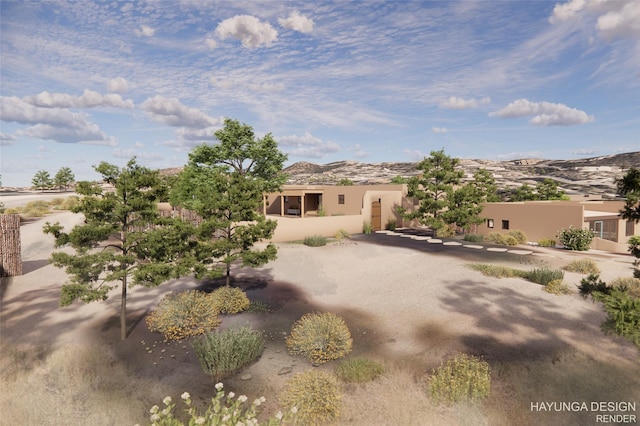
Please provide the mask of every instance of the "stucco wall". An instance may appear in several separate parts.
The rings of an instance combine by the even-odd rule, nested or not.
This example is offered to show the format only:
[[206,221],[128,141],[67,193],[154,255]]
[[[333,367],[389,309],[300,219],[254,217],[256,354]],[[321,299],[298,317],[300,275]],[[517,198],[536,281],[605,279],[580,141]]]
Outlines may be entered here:
[[362,227],[364,219],[364,215],[348,215],[344,216],[308,217],[302,218],[271,216],[267,218],[277,220],[278,224],[271,241],[276,242],[295,241],[304,239],[307,236],[319,235],[325,237],[333,237],[340,230],[344,230],[351,234],[362,233]]

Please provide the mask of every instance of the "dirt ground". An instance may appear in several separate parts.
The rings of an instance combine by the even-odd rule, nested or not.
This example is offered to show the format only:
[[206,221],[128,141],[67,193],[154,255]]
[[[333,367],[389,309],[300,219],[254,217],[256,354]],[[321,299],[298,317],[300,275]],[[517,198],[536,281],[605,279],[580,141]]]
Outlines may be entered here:
[[[551,412],[538,409],[540,402],[640,402],[639,350],[621,337],[606,335],[599,328],[606,315],[600,305],[580,297],[575,290],[583,275],[565,272],[565,282],[574,288],[573,295],[557,296],[544,292],[540,286],[518,278],[490,279],[467,267],[469,263],[484,262],[526,269],[544,266],[559,268],[577,258],[589,257],[598,263],[603,281],[632,275],[632,257],[598,252],[574,253],[553,249],[520,247],[514,252],[499,253],[480,248],[436,244],[399,236],[379,234],[358,236],[317,248],[291,243],[278,245],[278,259],[262,268],[234,270],[236,284],[244,288],[250,299],[263,301],[273,307],[272,313],[256,312],[223,317],[221,328],[248,325],[265,333],[266,345],[261,358],[236,376],[225,380],[225,388],[251,397],[266,396],[265,414],[277,410],[277,394],[292,375],[310,368],[335,369],[336,362],[313,368],[304,358],[288,355],[284,341],[292,323],[307,312],[332,311],[344,317],[354,340],[352,356],[363,355],[382,362],[390,373],[379,383],[365,386],[345,385],[344,409],[339,424],[365,425],[426,424],[597,424],[599,414],[635,415],[640,420],[640,407],[631,412],[571,409]],[[133,424],[146,422],[149,408],[170,394],[176,401],[185,390],[202,404],[214,394],[212,380],[204,374],[189,342],[166,342],[159,334],[149,332],[143,318],[167,292],[196,288],[209,289],[216,285],[185,278],[154,288],[133,288],[128,299],[129,338],[119,341],[119,297],[117,291],[105,302],[58,307],[60,286],[67,280],[64,272],[48,264],[54,241],[40,232],[46,220],[72,226],[78,219],[69,213],[58,213],[22,226],[24,275],[3,281],[1,314],[2,376],[0,402],[0,424]],[[432,406],[423,393],[427,374],[443,360],[460,351],[484,357],[492,367],[492,395],[480,404],[447,408]]]

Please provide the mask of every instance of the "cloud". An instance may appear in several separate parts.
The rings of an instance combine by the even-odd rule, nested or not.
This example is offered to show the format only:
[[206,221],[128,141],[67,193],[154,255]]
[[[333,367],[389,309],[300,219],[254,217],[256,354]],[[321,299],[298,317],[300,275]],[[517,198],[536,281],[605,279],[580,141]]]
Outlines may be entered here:
[[217,47],[217,43],[215,39],[210,37],[206,37],[208,38],[205,38],[205,45],[210,49],[214,49]]
[[13,135],[1,132],[0,133],[0,146],[6,146],[13,145],[17,138]]
[[585,149],[579,149],[575,150],[572,150],[571,153],[572,155],[587,156],[595,155],[596,153],[596,151],[595,150]]
[[473,99],[466,99],[459,97],[452,96],[448,99],[442,102],[441,107],[449,109],[459,109],[459,110],[476,108],[483,104],[487,104],[491,102],[491,98],[486,97],[479,99],[471,98]]
[[173,127],[204,128],[220,124],[220,119],[213,118],[194,108],[187,107],[180,102],[177,98],[167,98],[157,95],[153,97],[146,99],[140,106],[153,120],[164,123]]
[[122,77],[119,77],[112,79],[107,82],[107,91],[111,93],[124,93],[128,92],[130,88],[127,80]]
[[82,108],[105,107],[113,107],[130,109],[134,107],[133,101],[129,100],[123,100],[121,96],[117,94],[113,94],[101,95],[100,93],[89,90],[85,90],[80,97],[71,95],[59,93],[51,93],[44,91],[37,95],[25,97],[24,99],[26,102],[38,107],[51,108]]
[[549,19],[549,22],[553,24],[573,18],[576,14],[580,12],[586,5],[586,0],[572,0],[565,3],[559,4],[561,3],[555,4],[552,15]]
[[329,153],[338,152],[342,149],[337,143],[329,141],[324,143],[320,138],[315,137],[308,133],[303,134],[305,135],[299,136],[295,135],[282,137],[278,138],[278,145],[285,147],[293,147],[293,149],[284,151],[295,156],[311,158],[321,158]]
[[356,158],[365,158],[369,156],[369,152],[365,151],[361,146],[360,144],[356,144],[353,149],[354,150],[354,154]]
[[607,39],[620,38],[640,39],[640,2],[636,1],[611,1],[589,0],[571,0],[565,3],[555,5],[552,15],[549,18],[549,22],[553,24],[558,24],[562,22],[587,17],[596,18],[595,28]]
[[422,152],[423,151],[417,150],[404,149],[402,153],[407,154],[411,161],[422,161],[427,155]]
[[22,124],[34,124],[33,126],[23,130],[18,130],[16,134],[64,143],[80,143],[117,146],[116,139],[107,135],[95,124],[88,121],[88,114],[81,112],[72,112],[65,108],[51,107],[41,107],[30,103],[23,99],[14,96],[12,97],[0,97],[0,118],[6,122],[16,122]]
[[130,148],[126,149],[117,148],[113,150],[112,155],[117,158],[129,159],[135,157],[140,160],[155,161],[163,160],[164,158],[162,155],[155,152],[141,152],[135,149]]
[[140,36],[150,37],[154,36],[155,32],[155,29],[146,25],[141,25],[140,29],[135,31],[136,34]]
[[263,23],[254,16],[246,15],[237,15],[232,18],[228,18],[220,23],[215,30],[216,35],[222,40],[231,37],[242,42],[242,45],[247,48],[255,48],[264,45],[268,46],[277,39],[277,31],[268,23]]
[[489,117],[510,118],[519,118],[529,116],[533,116],[529,122],[534,125],[541,126],[565,126],[583,124],[593,121],[594,117],[589,115],[583,111],[571,108],[563,104],[559,104],[547,102],[532,102],[526,99],[520,99],[511,103],[504,108],[498,111],[489,113]]
[[311,33],[313,29],[314,25],[313,20],[306,17],[302,15],[297,10],[291,12],[288,18],[279,18],[278,23],[284,28],[296,31],[303,33]]
[[440,134],[447,133],[448,130],[446,128],[442,127],[432,127],[432,129],[431,129],[433,133]]

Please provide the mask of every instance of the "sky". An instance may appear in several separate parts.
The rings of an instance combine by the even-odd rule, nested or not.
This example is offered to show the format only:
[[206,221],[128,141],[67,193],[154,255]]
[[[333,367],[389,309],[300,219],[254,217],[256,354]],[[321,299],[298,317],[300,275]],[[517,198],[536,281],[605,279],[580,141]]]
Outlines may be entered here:
[[104,161],[123,167],[134,155],[139,163],[154,169],[183,166],[195,145],[217,143],[213,135],[228,117],[252,126],[258,138],[270,132],[291,164],[300,160],[323,164],[347,159],[372,163],[419,160],[440,149],[455,158],[506,160],[521,158],[568,159],[593,157],[640,150],[640,1],[598,0],[538,1],[255,1],[156,0],[136,1],[28,1],[0,0],[0,171],[3,186],[28,186],[37,171],[46,169],[52,177],[61,167],[70,167],[78,181],[99,179],[92,166]]

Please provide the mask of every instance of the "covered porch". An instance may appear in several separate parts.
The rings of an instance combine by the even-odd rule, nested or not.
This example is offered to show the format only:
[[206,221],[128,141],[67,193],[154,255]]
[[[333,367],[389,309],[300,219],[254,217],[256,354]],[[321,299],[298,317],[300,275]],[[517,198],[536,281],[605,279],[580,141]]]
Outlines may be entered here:
[[322,198],[324,190],[320,187],[316,187],[302,186],[297,188],[288,186],[281,192],[274,194],[265,195],[264,200],[263,211],[265,215],[293,216],[300,217],[304,217],[307,215],[318,215],[318,211],[322,208]]

